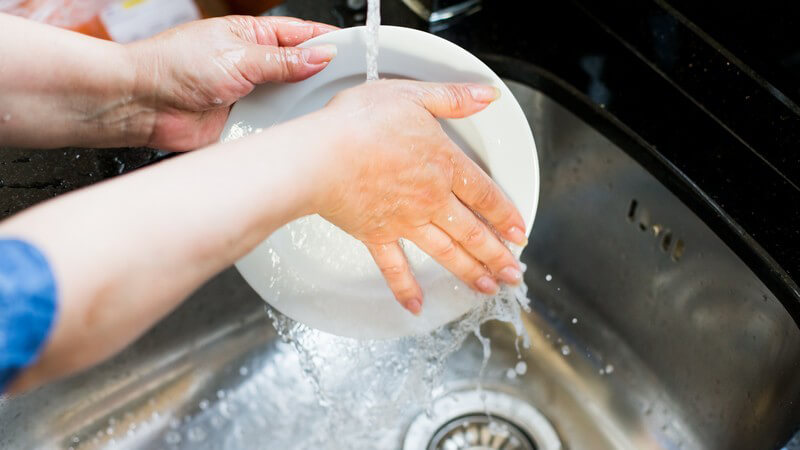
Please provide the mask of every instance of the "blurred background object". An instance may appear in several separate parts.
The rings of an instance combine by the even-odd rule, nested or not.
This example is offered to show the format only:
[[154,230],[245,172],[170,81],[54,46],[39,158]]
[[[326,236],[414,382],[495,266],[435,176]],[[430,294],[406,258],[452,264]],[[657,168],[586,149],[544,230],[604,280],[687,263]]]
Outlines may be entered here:
[[92,36],[126,43],[151,36],[174,26],[197,19],[232,14],[258,15],[279,4],[283,0],[173,0],[166,2],[155,0],[0,0],[0,12],[8,13],[83,33]]

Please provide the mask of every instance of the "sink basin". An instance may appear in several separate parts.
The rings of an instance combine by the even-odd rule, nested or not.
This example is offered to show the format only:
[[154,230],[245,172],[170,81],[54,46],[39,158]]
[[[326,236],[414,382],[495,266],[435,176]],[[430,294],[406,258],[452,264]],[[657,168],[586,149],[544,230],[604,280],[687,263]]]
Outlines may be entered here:
[[[344,448],[437,449],[488,448],[657,449],[777,448],[785,443],[800,423],[800,330],[775,297],[712,231],[659,182],[617,146],[544,94],[525,85],[508,81],[533,126],[541,161],[541,200],[531,243],[523,255],[533,310],[523,318],[533,346],[522,350],[522,368],[514,346],[515,334],[507,323],[485,323],[481,333],[492,340],[492,354],[478,391],[478,375],[483,353],[480,343],[472,338],[448,360],[443,384],[428,416],[415,410]],[[295,352],[275,334],[261,300],[231,268],[197,291],[186,303],[116,358],[87,372],[18,397],[0,399],[0,448],[342,448],[329,433],[348,426],[334,423],[318,401]],[[489,412],[502,426],[490,427],[484,412]]]

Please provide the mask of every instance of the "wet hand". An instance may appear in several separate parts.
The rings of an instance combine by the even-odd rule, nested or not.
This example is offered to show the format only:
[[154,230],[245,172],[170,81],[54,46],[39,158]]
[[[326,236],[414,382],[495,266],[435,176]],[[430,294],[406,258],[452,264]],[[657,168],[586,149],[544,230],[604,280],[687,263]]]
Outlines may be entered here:
[[149,39],[128,45],[128,49],[134,60],[137,74],[134,101],[141,102],[155,114],[147,114],[150,132],[146,145],[167,150],[191,150],[214,142],[218,139],[232,104],[252,90],[255,85],[270,82],[291,82],[303,80],[324,69],[337,52],[334,46],[325,46],[302,49],[295,47],[310,38],[337,29],[329,25],[283,17],[228,16],[194,22],[175,28]]
[[321,157],[326,172],[316,183],[325,190],[316,195],[316,212],[365,243],[398,301],[412,313],[419,314],[423,301],[422,292],[411,270],[398,239],[407,238],[474,289],[491,295],[497,291],[499,282],[518,284],[522,275],[517,261],[500,238],[522,245],[526,242],[523,219],[513,204],[483,170],[465,155],[444,132],[436,118],[460,118],[479,112],[490,104],[499,93],[496,89],[484,85],[444,84],[386,80],[366,84],[340,93],[321,111],[326,129],[319,131],[330,138],[329,154]]

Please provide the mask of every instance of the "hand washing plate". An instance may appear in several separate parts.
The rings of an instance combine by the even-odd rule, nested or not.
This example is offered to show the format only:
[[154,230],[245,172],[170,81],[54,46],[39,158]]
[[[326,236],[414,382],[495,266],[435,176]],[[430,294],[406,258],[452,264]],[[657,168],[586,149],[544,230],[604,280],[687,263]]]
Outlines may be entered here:
[[[363,244],[317,216],[310,216],[284,226],[235,264],[245,279],[265,301],[284,314],[307,325],[336,335],[365,339],[382,339],[425,333],[461,316],[483,300],[412,244],[406,243],[406,252],[425,295],[422,316],[412,316],[396,302]],[[520,210],[530,232],[536,209],[539,191],[538,163],[534,141],[527,120],[512,94],[496,74],[477,58],[454,44],[431,34],[407,28],[384,26],[380,30],[379,68],[382,78],[402,78],[439,82],[479,82],[494,85],[501,90],[501,97],[483,111],[469,118],[442,121],[444,129],[463,150],[483,167],[505,191]],[[307,41],[304,45],[336,44],[339,53],[324,71],[305,81],[293,84],[272,84],[259,87],[234,105],[222,136],[223,141],[235,139],[321,108],[338,92],[365,81],[366,32],[364,26],[331,32]],[[264,149],[268,151],[282,151],[291,158],[290,149]]]

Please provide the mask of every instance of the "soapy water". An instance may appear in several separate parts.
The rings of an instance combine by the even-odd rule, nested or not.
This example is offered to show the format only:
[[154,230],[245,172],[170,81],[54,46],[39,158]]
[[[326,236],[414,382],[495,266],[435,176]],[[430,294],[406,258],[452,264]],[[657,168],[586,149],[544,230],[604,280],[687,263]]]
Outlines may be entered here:
[[366,27],[367,37],[366,44],[367,48],[366,53],[367,77],[367,81],[379,80],[378,67],[379,39],[379,31],[381,18],[380,15],[380,0],[368,0],[367,5],[367,12]]

